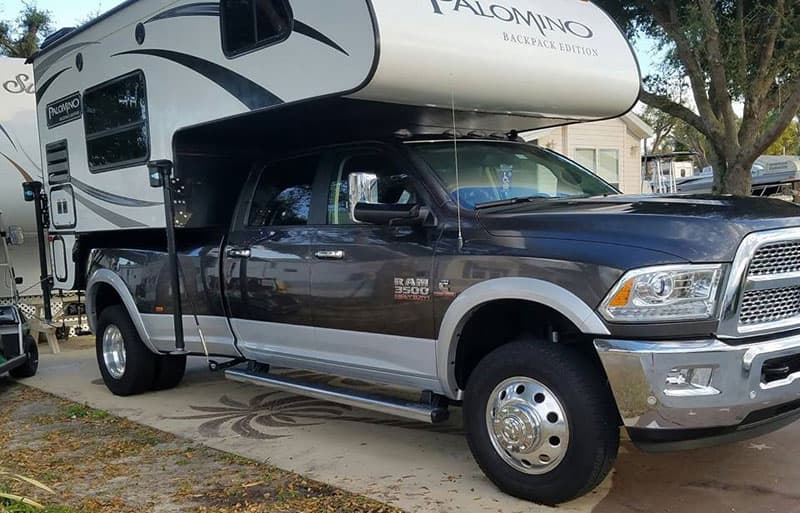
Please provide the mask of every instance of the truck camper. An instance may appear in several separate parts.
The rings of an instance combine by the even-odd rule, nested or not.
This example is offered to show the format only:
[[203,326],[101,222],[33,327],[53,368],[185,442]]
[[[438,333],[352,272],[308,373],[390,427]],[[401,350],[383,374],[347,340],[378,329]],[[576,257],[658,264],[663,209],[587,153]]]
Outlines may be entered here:
[[[800,243],[798,206],[764,199],[665,196],[628,198],[593,173],[557,153],[521,142],[519,132],[621,116],[633,107],[640,93],[640,74],[633,51],[613,20],[593,3],[580,0],[219,0],[131,0],[85,26],[53,35],[33,59],[37,85],[38,116],[54,240],[54,280],[58,287],[85,289],[103,382],[121,397],[179,385],[189,356],[204,356],[230,379],[344,403],[425,422],[442,422],[451,407],[461,407],[470,450],[488,477],[504,492],[551,505],[586,494],[604,479],[616,459],[621,425],[640,448],[661,449],[718,442],[778,428],[800,416],[799,310],[800,280],[794,253]],[[294,368],[409,388],[421,397],[416,401],[299,381],[271,372],[272,367]]]

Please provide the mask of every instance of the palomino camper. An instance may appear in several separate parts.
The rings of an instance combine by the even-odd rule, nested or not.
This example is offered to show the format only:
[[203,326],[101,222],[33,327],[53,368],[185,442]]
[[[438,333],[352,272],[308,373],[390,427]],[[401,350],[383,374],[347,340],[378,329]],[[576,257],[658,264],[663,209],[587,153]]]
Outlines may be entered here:
[[[520,142],[517,132],[622,115],[637,101],[641,78],[632,50],[614,22],[592,2],[533,0],[224,0],[213,2],[132,0],[88,25],[52,36],[34,59],[40,131],[55,248],[55,283],[64,288],[85,288],[101,374],[110,391],[123,396],[176,386],[183,377],[187,355],[203,355],[229,378],[434,423],[447,419],[449,405],[463,405],[466,439],[481,468],[502,490],[527,499],[555,504],[587,493],[603,480],[617,455],[620,425],[643,448],[671,448],[749,436],[786,424],[800,415],[800,341],[791,335],[800,325],[800,300],[777,300],[800,292],[795,253],[800,238],[797,206],[753,198],[623,197],[607,182],[559,154]],[[270,366],[297,368],[419,390],[418,402],[287,378],[270,372]]]
[[[42,180],[38,131],[36,124],[36,108],[33,69],[22,60],[0,57],[0,185],[0,208],[8,225],[21,227],[25,236],[23,244],[10,247],[8,252],[15,263],[16,276],[23,279],[22,289],[25,295],[36,296],[41,295],[41,289],[37,284],[40,280],[39,258],[37,251],[37,236],[35,210],[32,203],[24,202],[22,183]],[[6,276],[0,278],[0,298],[4,297],[9,289]]]

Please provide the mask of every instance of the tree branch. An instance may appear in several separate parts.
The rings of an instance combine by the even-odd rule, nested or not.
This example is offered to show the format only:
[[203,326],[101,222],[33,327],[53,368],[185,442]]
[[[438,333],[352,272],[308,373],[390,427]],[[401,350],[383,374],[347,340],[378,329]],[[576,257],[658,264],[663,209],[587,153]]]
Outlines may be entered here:
[[650,93],[646,91],[642,91],[640,100],[650,106],[658,109],[670,115],[682,120],[703,134],[709,135],[708,128],[700,116],[687,107],[676,102],[666,96]]
[[[711,79],[713,85],[712,90],[717,109],[724,120],[724,130],[728,144],[732,147],[738,146],[738,140],[737,133],[738,129],[736,115],[733,110],[731,97],[728,87],[729,83],[720,45],[720,32],[714,11],[712,0],[698,0],[702,20],[705,27],[705,40]],[[743,40],[738,44],[745,44]]]
[[[718,118],[714,112],[706,90],[705,76],[697,56],[692,49],[691,44],[682,30],[674,0],[669,0],[668,6],[663,5],[667,2],[658,1],[645,3],[644,7],[650,11],[655,20],[675,43],[678,55],[685,66],[690,81],[695,102],[702,118],[698,118],[705,125],[701,131],[711,137],[723,137],[722,129]],[[641,4],[642,0],[638,0]]]
[[784,105],[782,110],[775,120],[763,131],[761,135],[756,141],[752,149],[756,155],[760,155],[766,151],[772,143],[776,140],[786,131],[797,115],[800,108],[800,77],[794,81],[789,98]]

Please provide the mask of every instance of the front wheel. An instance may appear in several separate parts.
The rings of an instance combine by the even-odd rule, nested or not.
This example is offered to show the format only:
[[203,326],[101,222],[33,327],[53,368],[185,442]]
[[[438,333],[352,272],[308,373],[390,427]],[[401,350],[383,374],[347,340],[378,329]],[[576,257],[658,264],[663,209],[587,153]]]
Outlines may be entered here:
[[542,341],[520,340],[500,347],[485,357],[473,371],[466,387],[464,405],[465,429],[471,451],[482,470],[501,490],[514,496],[539,503],[553,505],[571,500],[587,493],[600,484],[612,467],[618,451],[619,429],[611,395],[602,372],[584,354],[575,348]]

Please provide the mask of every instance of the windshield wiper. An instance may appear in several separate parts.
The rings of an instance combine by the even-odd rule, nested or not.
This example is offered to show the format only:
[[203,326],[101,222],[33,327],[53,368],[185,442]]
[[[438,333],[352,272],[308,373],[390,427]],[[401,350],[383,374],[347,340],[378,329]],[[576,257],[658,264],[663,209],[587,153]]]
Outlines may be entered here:
[[537,196],[517,197],[480,203],[475,205],[473,209],[478,210],[502,206],[509,206],[521,203],[531,202],[537,200],[542,200],[551,199],[551,196],[541,195],[535,195]]

